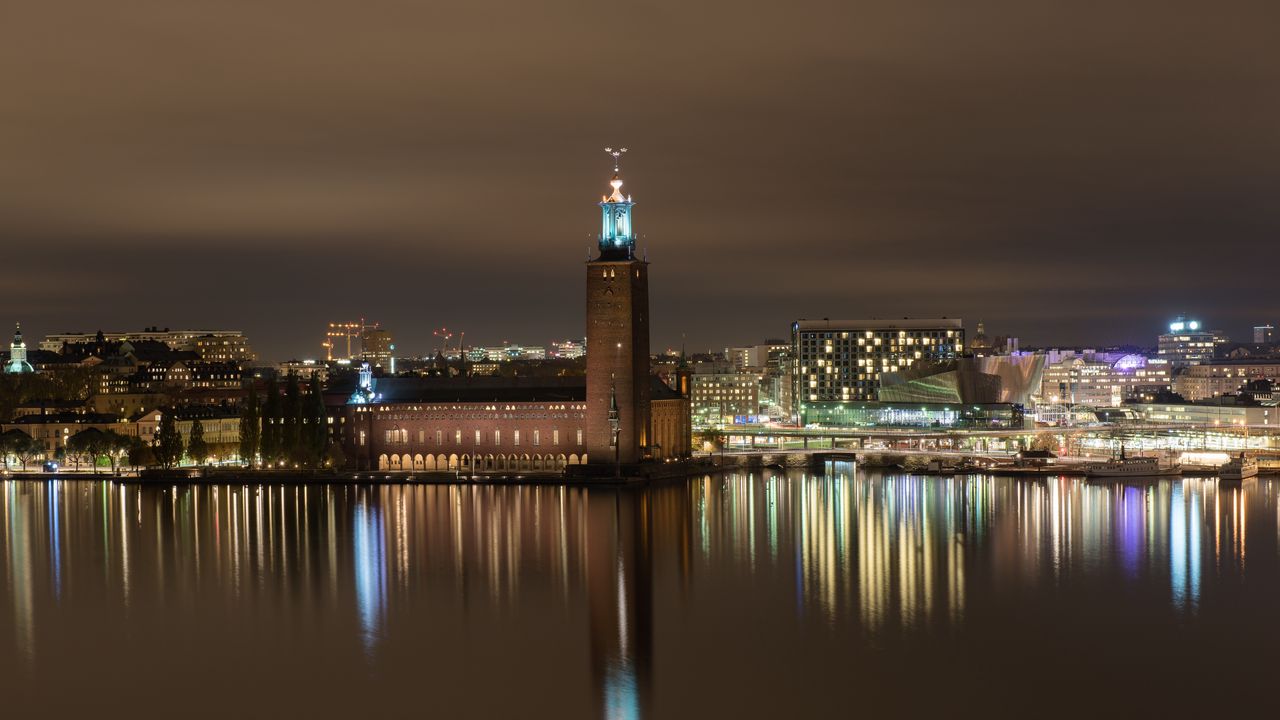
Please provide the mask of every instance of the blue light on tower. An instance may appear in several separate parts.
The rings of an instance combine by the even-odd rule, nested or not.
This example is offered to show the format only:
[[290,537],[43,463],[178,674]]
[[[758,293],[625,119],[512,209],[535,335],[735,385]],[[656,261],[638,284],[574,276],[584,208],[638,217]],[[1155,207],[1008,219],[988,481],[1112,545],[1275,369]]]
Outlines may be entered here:
[[348,400],[348,404],[367,404],[376,401],[379,397],[375,390],[376,380],[373,378],[372,369],[368,362],[363,362],[358,372],[358,386]]
[[615,160],[615,173],[610,183],[613,190],[611,195],[603,197],[599,205],[602,212],[602,225],[599,239],[600,259],[630,260],[634,258],[635,240],[632,223],[632,209],[634,204],[629,196],[622,195],[619,160],[622,154],[627,152],[627,148],[605,149]]

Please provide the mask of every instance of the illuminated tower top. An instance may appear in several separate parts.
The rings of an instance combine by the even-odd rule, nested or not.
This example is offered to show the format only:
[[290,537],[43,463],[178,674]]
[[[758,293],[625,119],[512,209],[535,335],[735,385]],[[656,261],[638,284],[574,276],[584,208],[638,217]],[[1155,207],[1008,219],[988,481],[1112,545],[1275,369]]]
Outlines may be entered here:
[[35,371],[27,359],[27,348],[21,332],[20,325],[16,324],[14,337],[10,347],[10,352],[9,359],[5,366],[4,371],[11,374],[22,373],[29,373]]
[[611,181],[612,193],[603,197],[599,204],[602,212],[602,230],[599,238],[600,260],[630,260],[634,258],[635,250],[635,239],[632,222],[632,211],[633,203],[629,195],[623,195],[621,189],[623,182],[620,176],[620,156],[628,150],[624,148],[615,149],[605,148],[606,152],[614,158],[614,168],[615,172]]

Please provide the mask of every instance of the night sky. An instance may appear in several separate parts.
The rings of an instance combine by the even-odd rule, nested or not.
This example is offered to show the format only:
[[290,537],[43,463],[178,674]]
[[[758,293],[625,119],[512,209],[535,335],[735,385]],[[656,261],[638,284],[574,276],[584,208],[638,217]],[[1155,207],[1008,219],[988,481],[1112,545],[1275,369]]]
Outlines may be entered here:
[[45,0],[8,4],[0,15],[0,231],[4,252],[4,322],[20,320],[33,336],[59,330],[136,329],[149,325],[244,329],[267,359],[318,355],[325,322],[363,317],[384,322],[407,352],[427,351],[437,326],[465,329],[469,343],[540,342],[583,335],[583,269],[611,168],[603,146],[628,145],[623,170],[652,270],[654,346],[720,347],[784,336],[795,317],[956,316],[1033,344],[1149,343],[1172,315],[1185,310],[1243,340],[1252,324],[1280,321],[1274,273],[1280,220],[1280,6],[1274,2],[909,0],[764,3],[354,0],[259,0],[244,2]]

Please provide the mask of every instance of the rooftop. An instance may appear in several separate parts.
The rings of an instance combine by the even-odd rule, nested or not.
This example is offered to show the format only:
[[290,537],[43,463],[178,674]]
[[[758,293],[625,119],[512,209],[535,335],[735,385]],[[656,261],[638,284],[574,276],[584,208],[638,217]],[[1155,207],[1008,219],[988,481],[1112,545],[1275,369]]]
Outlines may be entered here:
[[[374,390],[382,403],[433,403],[456,402],[474,403],[493,402],[561,402],[586,401],[585,376],[558,378],[521,378],[481,377],[461,379],[455,378],[411,378],[397,377],[376,379]],[[349,395],[355,388],[351,385],[344,388],[336,386],[328,389],[327,393]]]
[[813,320],[799,319],[793,324],[796,330],[848,330],[852,329],[865,330],[888,329],[963,329],[963,321],[958,318],[903,318],[899,319],[868,319],[834,320],[829,319]]

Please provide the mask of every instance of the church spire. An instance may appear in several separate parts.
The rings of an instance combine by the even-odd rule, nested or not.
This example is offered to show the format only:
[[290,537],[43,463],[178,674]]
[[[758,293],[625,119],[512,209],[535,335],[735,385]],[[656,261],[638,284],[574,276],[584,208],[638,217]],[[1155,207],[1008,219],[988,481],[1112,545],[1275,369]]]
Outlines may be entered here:
[[4,368],[4,373],[29,373],[34,371],[27,359],[27,347],[21,332],[20,323],[16,323],[14,337],[10,347],[9,359]]
[[614,174],[610,182],[612,193],[603,197],[599,205],[602,211],[602,230],[599,238],[600,260],[630,260],[634,258],[635,242],[631,215],[633,204],[631,197],[620,192],[623,182],[620,176],[620,157],[627,152],[627,148],[605,148],[606,152],[614,158]]

